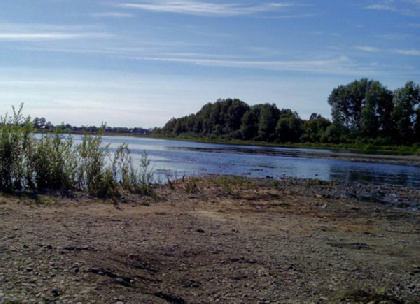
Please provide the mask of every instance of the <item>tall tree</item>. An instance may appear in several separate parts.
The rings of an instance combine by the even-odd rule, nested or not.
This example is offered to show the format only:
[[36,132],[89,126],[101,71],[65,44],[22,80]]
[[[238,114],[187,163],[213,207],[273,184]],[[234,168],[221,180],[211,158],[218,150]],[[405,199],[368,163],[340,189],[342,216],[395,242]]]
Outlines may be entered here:
[[372,81],[367,89],[365,99],[362,105],[360,127],[360,135],[370,138],[375,138],[380,135],[385,136],[391,136],[392,128],[393,127],[391,117],[393,108],[392,97],[392,92],[384,87],[379,81]]
[[258,136],[260,140],[267,141],[272,141],[275,137],[275,131],[276,125],[280,115],[280,111],[275,104],[265,103],[267,104],[260,105],[260,113],[258,131]]
[[348,139],[354,140],[358,137],[373,138],[377,137],[379,134],[386,135],[390,133],[392,128],[391,115],[393,107],[391,102],[392,94],[379,82],[362,78],[344,86],[339,86],[333,90],[328,99],[329,104],[332,106],[332,113],[333,125],[330,129],[339,134],[341,141]]
[[327,129],[331,124],[331,122],[327,119],[316,113],[314,113],[310,116],[309,120],[304,122],[304,136],[302,137],[302,141],[311,142],[320,142],[325,141],[325,134]]
[[302,135],[304,131],[303,126],[303,122],[300,118],[297,113],[289,109],[282,109],[280,112],[280,116],[277,122],[276,129],[275,128],[276,134],[276,140],[280,142],[299,142]]
[[240,134],[242,139],[247,140],[255,140],[258,135],[258,124],[260,113],[259,108],[255,107],[251,107],[248,111],[245,112],[241,120]]
[[418,109],[420,105],[420,87],[413,82],[409,80],[403,88],[397,89],[394,93],[393,104],[394,102],[394,109],[392,116],[395,122],[396,128],[396,137],[401,144],[408,144],[413,142],[418,138],[419,134],[416,134],[420,120],[419,113]]

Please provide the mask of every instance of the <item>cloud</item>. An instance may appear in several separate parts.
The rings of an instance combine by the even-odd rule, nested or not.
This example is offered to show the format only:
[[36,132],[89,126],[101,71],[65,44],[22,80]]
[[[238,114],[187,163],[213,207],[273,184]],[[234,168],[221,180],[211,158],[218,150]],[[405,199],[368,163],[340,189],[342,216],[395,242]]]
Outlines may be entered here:
[[364,8],[374,10],[379,10],[396,11],[397,9],[398,8],[385,4],[372,4],[374,5],[370,5]]
[[365,9],[374,10],[379,10],[393,12],[408,16],[420,16],[420,1],[416,0],[403,0],[399,1],[389,0],[384,0],[382,1],[378,1],[378,3],[373,4],[365,6]]
[[293,6],[293,4],[287,3],[265,3],[254,5],[245,4],[223,3],[224,4],[219,3],[203,2],[184,0],[177,1],[163,0],[159,0],[157,1],[140,1],[143,3],[126,3],[120,4],[120,7],[158,12],[174,13],[183,14],[209,16],[232,16],[245,15],[272,11],[281,8]]
[[17,41],[37,41],[42,40],[40,41],[51,40],[67,40],[72,39],[95,38],[106,38],[112,36],[106,33],[72,33],[54,32],[46,33],[0,33],[0,40]]
[[378,52],[379,50],[379,49],[374,47],[368,46],[358,46],[355,48],[361,51],[368,52]]
[[420,50],[411,49],[409,50],[397,50],[394,52],[401,55],[414,56],[420,56]]
[[357,66],[345,56],[341,56],[337,58],[313,60],[273,60],[267,61],[253,60],[215,59],[210,57],[204,58],[201,56],[186,58],[182,56],[164,57],[150,56],[148,57],[138,57],[137,60],[156,61],[191,64],[210,67],[234,68],[245,69],[256,69],[281,71],[304,72],[322,74],[346,75],[367,74],[373,74],[375,72],[364,67]]
[[36,41],[59,40],[68,40],[92,38],[108,38],[113,36],[111,34],[104,32],[98,32],[96,28],[88,26],[77,26],[55,25],[44,24],[16,23],[0,23],[0,41]]
[[[249,48],[253,53],[257,52],[259,56],[243,55],[241,56],[229,54],[207,53],[199,52],[175,51],[172,45],[158,44],[154,45],[152,44],[138,48],[116,48],[104,47],[98,48],[82,47],[47,48],[42,46],[38,47],[24,48],[27,50],[45,52],[61,52],[85,54],[98,54],[109,56],[118,57],[125,60],[129,60],[172,63],[183,65],[195,65],[210,68],[224,68],[278,71],[306,72],[311,73],[337,75],[370,75],[375,74],[373,68],[366,65],[359,65],[355,63],[347,57],[343,56],[337,57],[330,57],[326,59],[306,59],[308,60],[279,59],[279,53],[271,49],[259,48]],[[360,46],[359,49],[371,52],[377,51],[377,49],[367,46]],[[270,58],[265,60],[261,58]]]

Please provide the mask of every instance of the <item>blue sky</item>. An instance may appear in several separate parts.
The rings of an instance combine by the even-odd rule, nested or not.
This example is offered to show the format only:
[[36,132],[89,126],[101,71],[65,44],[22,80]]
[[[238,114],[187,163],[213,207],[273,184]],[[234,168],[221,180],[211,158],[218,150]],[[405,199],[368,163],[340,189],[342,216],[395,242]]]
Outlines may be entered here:
[[273,102],[280,108],[291,108],[307,120],[313,111],[330,118],[330,108],[326,100],[334,87],[365,77],[380,81],[391,90],[401,87],[410,80],[420,83],[420,0],[300,0],[294,1],[178,0],[0,0],[0,114],[11,113],[11,105],[17,106],[23,102],[25,114],[34,117],[44,117],[55,125],[63,122],[75,125],[98,125],[105,121],[109,126],[148,127],[162,126],[172,117],[184,116],[196,112],[207,102],[214,102],[219,98],[239,98],[250,104]]

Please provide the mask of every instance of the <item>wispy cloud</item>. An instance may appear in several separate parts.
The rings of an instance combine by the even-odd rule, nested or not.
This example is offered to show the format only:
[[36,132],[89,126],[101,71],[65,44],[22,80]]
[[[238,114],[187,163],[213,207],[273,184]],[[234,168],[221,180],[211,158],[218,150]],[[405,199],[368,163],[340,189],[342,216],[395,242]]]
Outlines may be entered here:
[[48,33],[0,33],[0,40],[17,41],[30,41],[61,40],[78,39],[87,38],[104,38],[112,36],[106,33],[71,33],[53,32]]
[[414,49],[411,49],[407,50],[397,50],[394,52],[401,55],[414,56],[420,56],[420,50]]
[[163,57],[165,56],[157,57],[148,56],[150,57],[137,57],[138,60],[157,61],[192,64],[210,67],[236,68],[247,69],[257,69],[282,71],[305,72],[323,74],[346,75],[354,75],[359,73],[370,74],[375,73],[372,70],[356,65],[348,58],[344,56],[329,59],[299,60],[268,60],[270,61],[235,59],[225,59],[203,58],[198,56],[194,57],[186,58],[183,56]]
[[177,1],[165,0],[159,0],[155,1],[141,1],[141,3],[126,3],[120,4],[120,7],[158,12],[162,12],[184,14],[210,16],[233,16],[253,14],[256,13],[274,11],[283,8],[293,6],[291,3],[266,3],[250,5],[251,4],[237,3],[222,3],[203,2],[184,0]]
[[379,50],[380,49],[370,46],[356,46],[356,49],[361,51],[375,53],[373,52],[378,52]]
[[[250,48],[252,54],[234,55],[230,54],[180,51],[175,51],[174,45],[157,44],[149,43],[149,45],[137,48],[114,48],[104,47],[96,48],[82,46],[77,48],[68,47],[60,48],[42,47],[30,48],[31,51],[50,52],[60,52],[86,54],[98,54],[109,56],[118,57],[125,60],[129,60],[172,63],[183,65],[194,65],[211,68],[225,68],[281,71],[304,72],[319,74],[344,75],[372,75],[378,69],[358,64],[345,56],[328,57],[319,59],[315,58],[313,59],[295,60],[291,58],[279,59],[279,56],[284,57],[276,51],[268,48]],[[374,47],[360,46],[360,50],[372,52],[377,51]]]
[[377,10],[382,10],[393,11],[397,11],[397,8],[393,6],[386,4],[374,4],[365,7],[366,9]]
[[38,24],[4,23],[0,23],[0,41],[36,41],[59,40],[85,39],[88,38],[108,38],[113,36],[111,34],[104,32],[96,31],[97,29],[91,27],[73,26],[58,25]]
[[388,11],[397,13],[409,16],[420,16],[420,1],[416,0],[402,0],[398,1],[390,0],[384,0],[380,1],[378,0],[377,3],[365,6],[365,9],[376,10]]

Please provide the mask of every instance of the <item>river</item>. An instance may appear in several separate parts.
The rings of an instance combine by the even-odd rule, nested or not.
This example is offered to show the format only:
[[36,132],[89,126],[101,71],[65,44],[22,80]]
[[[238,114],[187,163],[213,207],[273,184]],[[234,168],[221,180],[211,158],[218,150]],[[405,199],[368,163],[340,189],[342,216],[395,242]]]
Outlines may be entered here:
[[185,176],[196,176],[214,174],[256,177],[267,177],[277,179],[283,177],[293,177],[343,182],[363,182],[398,185],[420,189],[420,166],[407,164],[394,164],[383,162],[367,162],[332,159],[327,157],[337,152],[324,150],[266,147],[242,146],[204,143],[131,137],[103,136],[103,140],[105,144],[109,143],[111,152],[122,143],[127,143],[135,162],[139,161],[143,152],[146,152],[158,179],[165,182],[168,178],[173,179]]

